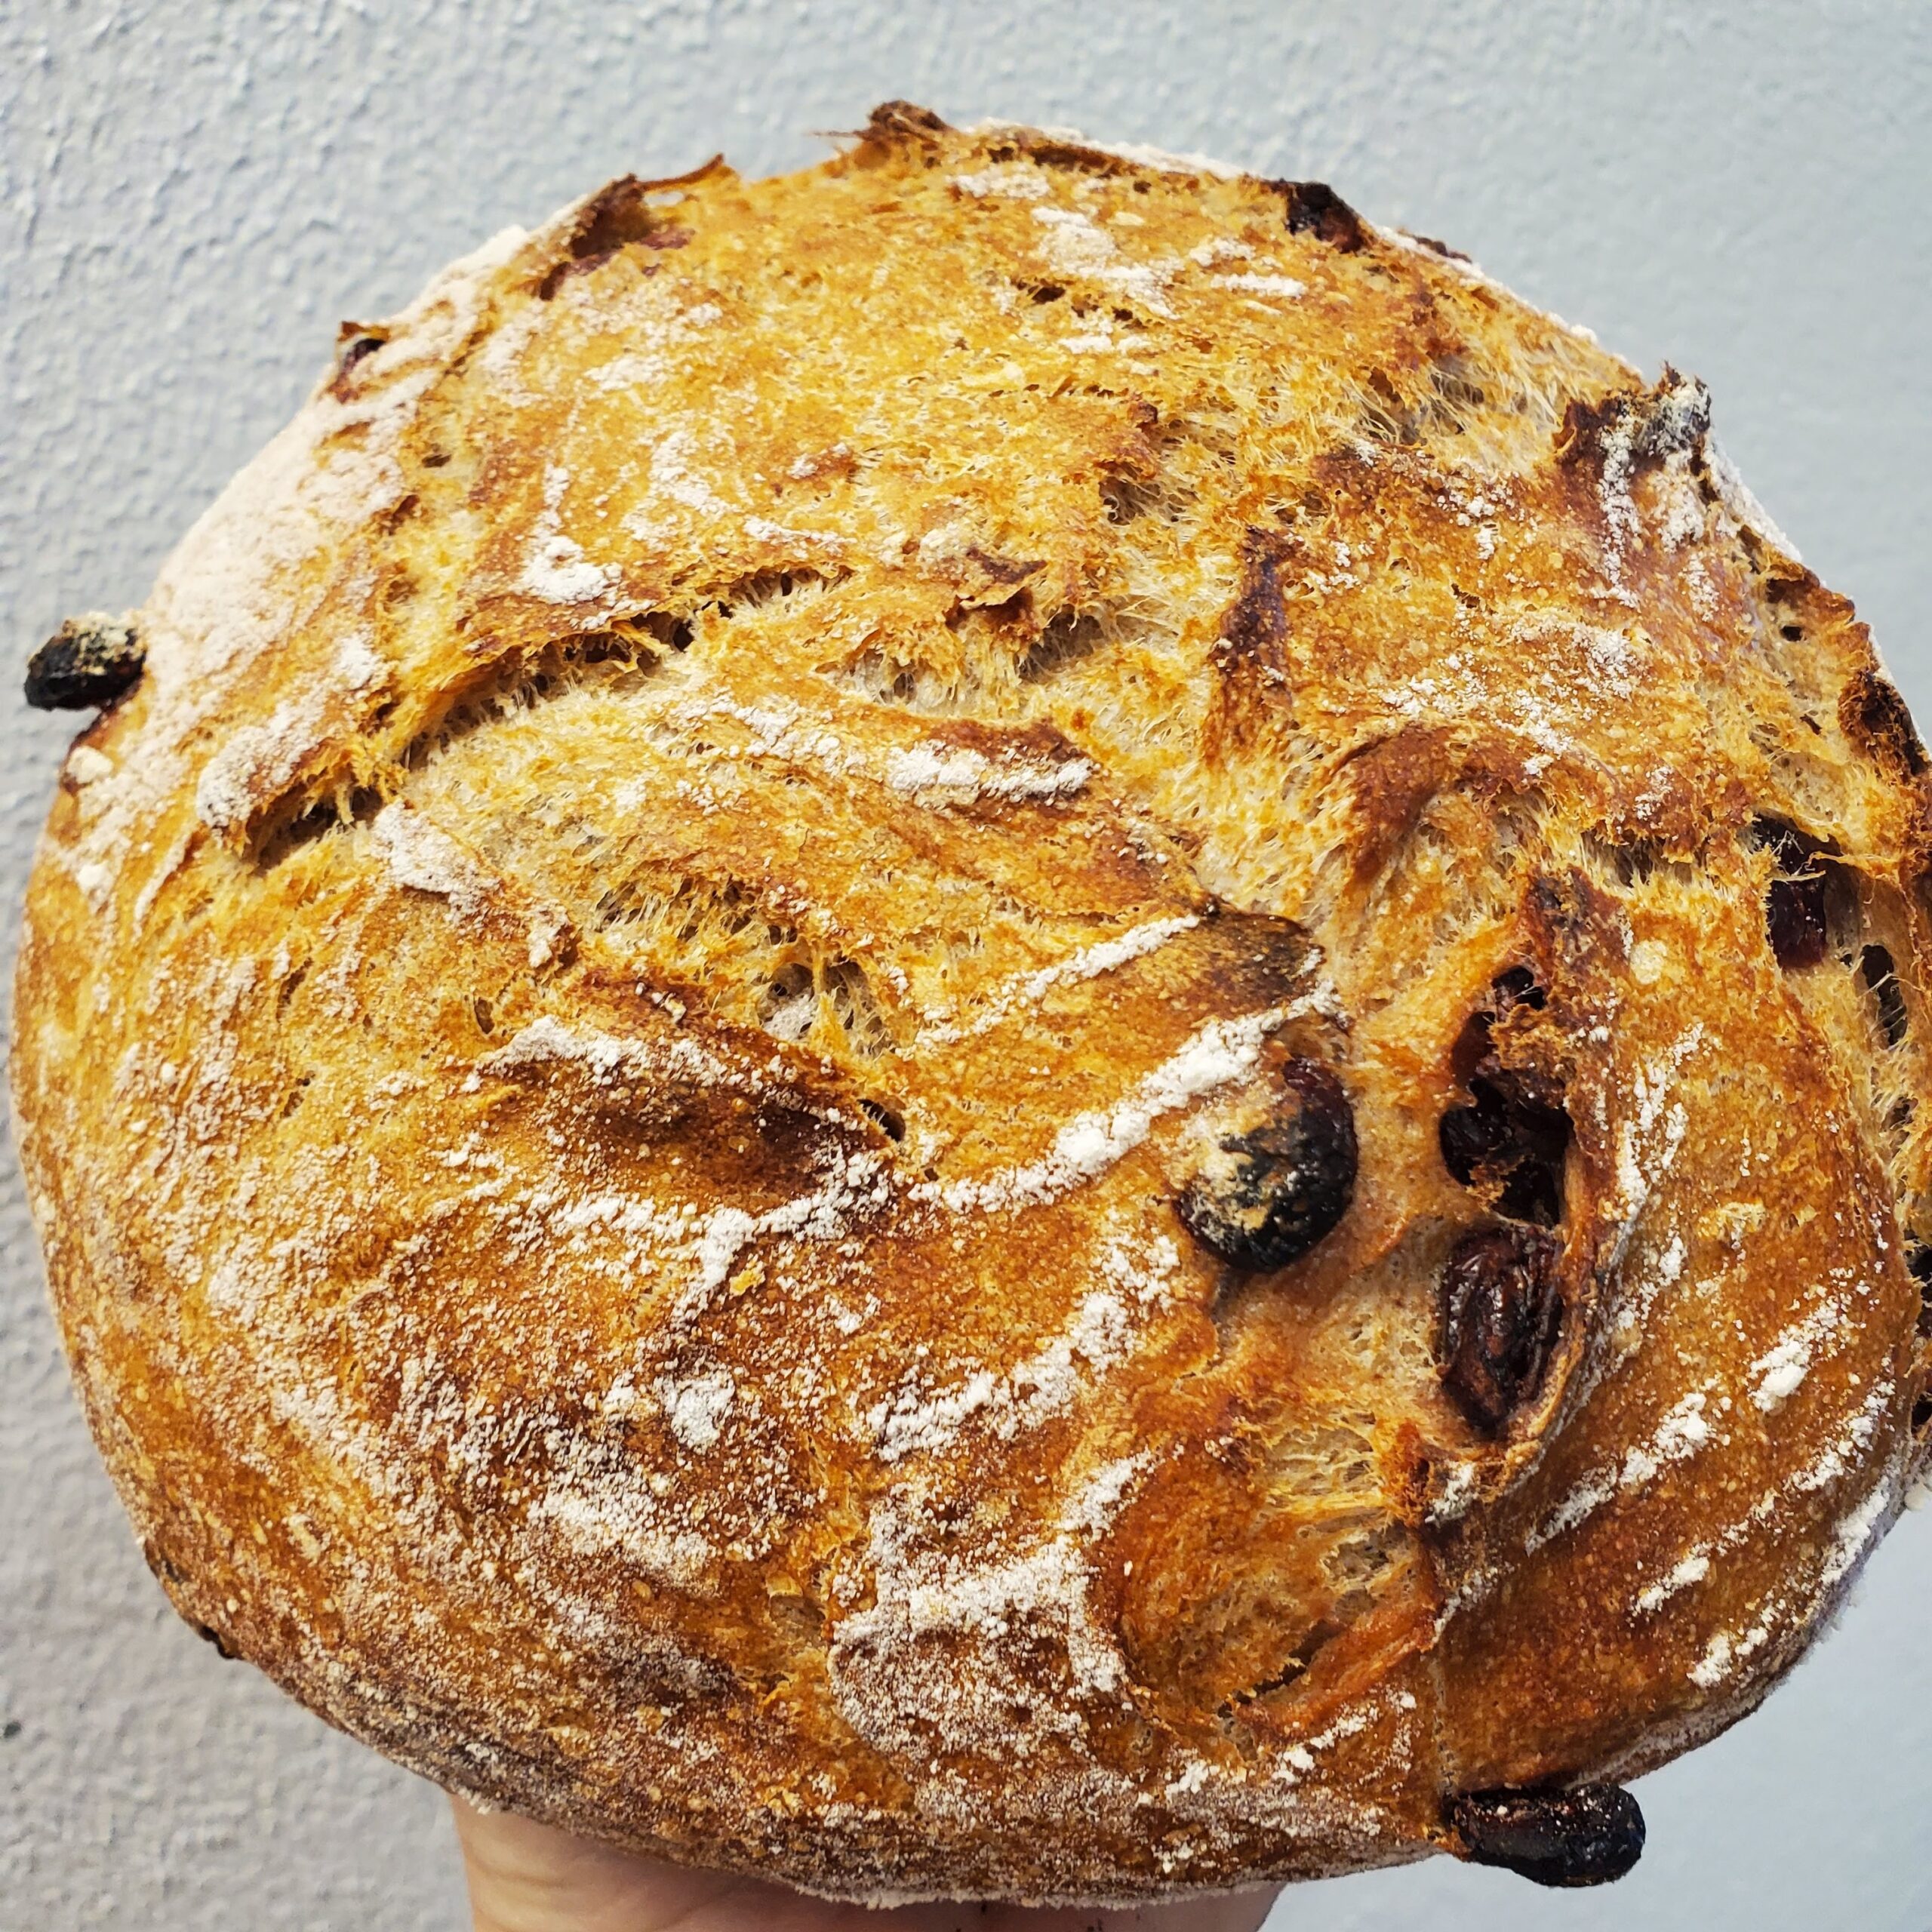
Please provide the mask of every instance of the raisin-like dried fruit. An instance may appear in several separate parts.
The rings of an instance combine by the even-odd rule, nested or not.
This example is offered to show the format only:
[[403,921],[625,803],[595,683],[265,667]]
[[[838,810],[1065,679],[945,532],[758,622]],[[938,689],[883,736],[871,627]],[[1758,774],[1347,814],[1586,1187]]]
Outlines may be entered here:
[[1822,964],[1827,952],[1827,870],[1820,857],[1820,844],[1780,821],[1760,819],[1752,827],[1757,843],[1771,854],[1777,870],[1767,889],[1765,908],[1767,933],[1776,958],[1787,970]]
[[386,331],[346,321],[341,325],[338,332],[334,375],[335,382],[340,383],[361,361],[382,348],[389,339]]
[[1547,998],[1527,968],[1515,967],[1500,975],[1491,988],[1491,1006],[1472,1015],[1453,1051],[1453,1070],[1470,1094],[1470,1104],[1447,1109],[1438,1125],[1438,1143],[1445,1165],[1459,1183],[1478,1189],[1507,1217],[1552,1226],[1562,1217],[1564,1169],[1572,1124],[1560,1101],[1560,1093],[1532,1072],[1503,1066],[1491,1044],[1495,1024],[1519,1006],[1541,1010]]
[[1184,1189],[1177,1205],[1183,1223],[1208,1248],[1236,1266],[1254,1271],[1277,1270],[1309,1251],[1338,1223],[1351,1201],[1358,1164],[1358,1147],[1351,1105],[1342,1082],[1329,1069],[1315,1061],[1295,1058],[1281,1069],[1284,1100],[1275,1117],[1257,1129],[1223,1137]]
[[1560,1791],[1498,1790],[1465,1794],[1454,1800],[1450,1819],[1467,1856],[1474,1863],[1502,1867],[1544,1886],[1574,1887],[1609,1883],[1622,1877],[1637,1863],[1644,1844],[1645,1826],[1640,1808],[1629,1792],[1613,1784],[1590,1784]]
[[129,688],[142,674],[145,652],[134,625],[126,619],[97,613],[69,619],[29,658],[23,691],[28,705],[42,709],[77,709],[104,706]]
[[1561,1218],[1563,1201],[1563,1173],[1572,1126],[1566,1112],[1539,1097],[1531,1081],[1515,1070],[1494,1066],[1469,1081],[1472,1104],[1447,1109],[1439,1125],[1439,1144],[1447,1169],[1462,1185],[1493,1186],[1497,1210],[1509,1218],[1552,1226]]
[[1483,1229],[1464,1237],[1452,1251],[1439,1280],[1439,1371],[1445,1392],[1473,1427],[1491,1438],[1502,1434],[1515,1410],[1537,1395],[1560,1331],[1564,1306],[1555,1276],[1556,1244],[1551,1238],[1527,1226]]

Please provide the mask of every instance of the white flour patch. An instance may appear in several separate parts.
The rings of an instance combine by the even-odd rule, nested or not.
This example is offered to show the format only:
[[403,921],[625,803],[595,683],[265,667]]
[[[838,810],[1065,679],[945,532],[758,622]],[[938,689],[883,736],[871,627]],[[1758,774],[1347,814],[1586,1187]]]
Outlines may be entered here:
[[623,574],[615,565],[597,565],[589,561],[581,546],[561,530],[561,500],[571,481],[568,471],[555,464],[546,467],[543,486],[543,506],[534,527],[531,546],[516,588],[544,601],[566,606],[596,603],[619,584]]
[[1444,1478],[1440,1492],[1429,1506],[1428,1518],[1432,1524],[1447,1524],[1462,1519],[1476,1498],[1479,1478],[1479,1466],[1473,1462],[1453,1465]]
[[[1007,1556],[979,1562],[962,1560],[946,1549],[918,1547],[916,1506],[908,1494],[890,1492],[872,1514],[869,1552],[874,1586],[872,1607],[842,1617],[834,1627],[827,1658],[834,1694],[848,1721],[874,1745],[897,1752],[940,1748],[1031,1754],[1050,1739],[1078,1737],[1084,1727],[1078,1706],[1087,1700],[1118,1694],[1126,1683],[1125,1660],[1090,1607],[1092,1575],[1084,1542],[1103,1531],[1150,1457],[1143,1451],[1101,1466],[1089,1476],[1044,1540]],[[1041,1672],[1061,1680],[1054,1693],[1041,1695]],[[1032,1654],[1023,1675],[1014,1659]]]
[[554,1525],[568,1546],[589,1556],[615,1556],[647,1578],[683,1591],[700,1594],[709,1567],[720,1554],[706,1537],[666,1519],[666,1512],[635,1474],[627,1477],[580,1478],[554,1482],[532,1506],[532,1518]]
[[1706,1690],[1715,1688],[1723,1679],[1734,1657],[1734,1639],[1727,1632],[1718,1632],[1710,1638],[1702,1658],[1690,1667],[1688,1674],[1691,1681]]
[[1706,458],[1713,484],[1724,507],[1734,521],[1752,528],[1796,562],[1803,561],[1796,546],[1773,519],[1745,482],[1733,462],[1714,437],[1706,441]]
[[240,829],[257,809],[270,803],[293,783],[323,740],[330,709],[328,688],[314,685],[278,703],[266,720],[237,729],[203,768],[195,789],[196,809],[202,823],[218,833]]
[[620,354],[587,372],[587,380],[597,389],[608,392],[643,388],[667,381],[674,373],[677,350],[723,318],[718,304],[706,301],[683,308],[675,291],[654,281],[640,284],[626,301],[598,309],[599,318],[626,345]]
[[1611,1337],[1620,1358],[1629,1356],[1641,1343],[1644,1326],[1659,1297],[1681,1278],[1687,1254],[1681,1235],[1674,1232],[1651,1266],[1633,1282],[1622,1282]]
[[1299,298],[1307,292],[1305,283],[1287,275],[1250,272],[1220,275],[1214,278],[1213,286],[1225,289],[1241,291],[1288,299]]
[[745,1073],[685,1035],[678,1035],[648,1041],[623,1038],[590,1029],[573,1029],[553,1016],[546,1015],[525,1026],[503,1046],[476,1062],[478,1072],[501,1076],[552,1064],[574,1066],[599,1084],[614,1086],[624,1081],[669,1076],[692,1080],[703,1084],[750,1084]]
[[65,768],[66,774],[76,787],[85,787],[112,776],[115,768],[112,759],[92,746],[78,743],[69,751]]
[[1543,1521],[1531,1530],[1524,1539],[1525,1552],[1532,1554],[1588,1518],[1620,1492],[1632,1493],[1645,1487],[1665,1467],[1688,1459],[1707,1444],[1714,1433],[1705,1413],[1715,1380],[1687,1395],[1663,1417],[1647,1442],[1632,1446],[1618,1467],[1598,1471],[1580,1481]]
[[1873,1543],[1893,1502],[1893,1484],[1882,1479],[1857,1507],[1839,1524],[1833,1534],[1830,1554],[1820,1576],[1820,1591],[1831,1590],[1857,1566]]
[[1163,1232],[1149,1236],[1111,1224],[1096,1260],[1099,1270],[1118,1293],[1129,1296],[1143,1307],[1164,1305],[1171,1299],[1173,1284],[1182,1269],[1180,1251],[1172,1237]]
[[1700,1022],[1687,1029],[1663,1055],[1637,1072],[1633,1082],[1634,1113],[1619,1124],[1617,1164],[1623,1227],[1612,1258],[1619,1263],[1628,1237],[1655,1188],[1673,1164],[1688,1130],[1687,1113],[1681,1104],[1669,1103],[1671,1090],[1685,1062],[1702,1043],[1704,1030]]
[[939,1023],[921,1029],[920,1045],[946,1044],[982,1035],[1002,1023],[1017,1010],[1031,1008],[1054,987],[1088,980],[1157,951],[1177,935],[1199,925],[1198,915],[1185,915],[1143,923],[1111,940],[1097,942],[995,990],[970,1024],[961,1028]]
[[[697,454],[696,439],[690,430],[678,428],[666,435],[652,452],[648,473],[648,491],[651,497],[708,516],[734,518],[739,513],[692,466]],[[626,518],[624,527],[629,533],[645,540],[664,536],[666,526],[642,506]]]
[[911,1191],[914,1200],[935,1201],[952,1211],[998,1211],[1051,1201],[1107,1170],[1146,1140],[1155,1118],[1253,1072],[1265,1038],[1289,1017],[1286,1009],[1275,1008],[1235,1020],[1211,1022],[1194,1034],[1171,1060],[1143,1078],[1134,1093],[1107,1112],[1080,1114],[1061,1128],[1049,1153],[1038,1161],[984,1178],[923,1183]]
[[419,811],[398,800],[383,808],[371,823],[370,835],[394,878],[403,886],[445,898],[455,912],[468,917],[481,909],[498,883],[457,842]]
[[1750,1398],[1756,1407],[1767,1414],[1776,1412],[1804,1383],[1823,1343],[1846,1320],[1846,1309],[1842,1302],[1826,1301],[1810,1315],[1781,1334],[1772,1347],[1752,1364],[1749,1374],[1758,1380]]
[[1790,1478],[1789,1489],[1796,1494],[1814,1493],[1842,1480],[1864,1460],[1876,1435],[1881,1421],[1896,1392],[1895,1384],[1888,1378],[1878,1383],[1835,1438],[1805,1467]]
[[111,901],[115,874],[109,866],[97,861],[83,861],[73,868],[74,882],[95,914],[102,913]]
[[1811,1462],[1777,1486],[1765,1490],[1746,1512],[1712,1538],[1694,1547],[1664,1578],[1639,1592],[1635,1606],[1639,1614],[1651,1614],[1681,1590],[1705,1579],[1718,1557],[1737,1549],[1772,1525],[1780,1509],[1794,1500],[1843,1481],[1863,1465],[1896,1390],[1890,1380],[1876,1384],[1860,1408]]
[[949,177],[948,186],[971,198],[1001,198],[1026,200],[1042,200],[1051,194],[1051,185],[1043,174],[1029,164],[1016,162],[993,165],[981,170]]
[[881,1461],[894,1463],[913,1454],[939,1454],[953,1446],[966,1422],[983,1411],[993,1434],[1008,1441],[1071,1407],[1084,1380],[1080,1362],[1097,1378],[1120,1361],[1128,1351],[1129,1324],[1127,1309],[1113,1294],[1096,1290],[1083,1300],[1069,1330],[1002,1377],[982,1368],[952,1389],[927,1395],[909,1386],[872,1407],[866,1416]]
[[755,1215],[735,1205],[716,1208],[707,1217],[697,1254],[697,1276],[681,1298],[673,1319],[688,1322],[706,1305],[728,1280],[740,1251],[753,1241],[779,1237],[823,1243],[848,1236],[854,1217],[884,1210],[893,1201],[894,1183],[891,1167],[883,1155],[867,1150],[851,1154],[834,1148],[824,1157],[827,1177],[821,1187]]
[[1251,260],[1256,251],[1251,245],[1228,236],[1212,236],[1187,252],[1187,259],[1201,268],[1208,269],[1229,260]]
[[971,749],[942,745],[922,745],[894,751],[886,761],[885,782],[893,789],[924,803],[964,804],[983,798],[1060,800],[1076,795],[1091,778],[1094,768],[1089,760],[1078,756],[1050,766],[1015,759],[996,761]]
[[737,1395],[737,1383],[728,1372],[719,1370],[681,1380],[661,1377],[654,1385],[654,1392],[663,1407],[668,1428],[679,1442],[688,1450],[700,1453],[711,1448],[718,1439],[725,1417]]
[[1711,1559],[1707,1553],[1697,1550],[1683,1558],[1657,1583],[1641,1590],[1635,1600],[1638,1611],[1647,1614],[1654,1614],[1674,1595],[1704,1580],[1711,1571]]
[[1163,267],[1131,262],[1122,255],[1113,238],[1079,211],[1037,206],[1032,209],[1033,219],[1046,229],[1038,245],[1041,260],[1051,271],[1072,278],[1082,278],[1114,288],[1161,317],[1171,318],[1174,313],[1164,294],[1172,271]]
[[1232,180],[1241,178],[1243,171],[1228,163],[1197,154],[1173,152],[1146,144],[1106,142],[1089,136],[1073,128],[1060,125],[1034,128],[1019,123],[989,118],[974,125],[964,131],[977,137],[1011,132],[1045,136],[1056,140],[1091,149],[1161,173],[1202,175],[1214,178]]

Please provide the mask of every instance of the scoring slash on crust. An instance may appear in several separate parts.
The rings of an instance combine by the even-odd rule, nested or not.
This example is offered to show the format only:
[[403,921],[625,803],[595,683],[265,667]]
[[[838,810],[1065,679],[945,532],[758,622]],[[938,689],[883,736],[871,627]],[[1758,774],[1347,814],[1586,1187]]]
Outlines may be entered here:
[[1809,574],[1716,449],[1701,384],[1638,374],[1438,244],[1377,227],[1325,186],[891,103],[823,168],[753,183],[715,161],[673,180],[624,180],[454,266],[399,316],[348,325],[310,402],[192,530],[138,614],[74,621],[34,660],[33,701],[107,707],[69,752],[29,892],[11,1062],[26,1171],[78,1386],[157,1577],[186,1618],[342,1727],[459,1791],[645,1850],[860,1898],[1145,1899],[1447,1852],[1564,1885],[1614,1878],[1638,1855],[1642,1821],[1617,1786],[1748,1711],[1819,1629],[1925,1459],[1932,1224],[1927,1011],[1932,808],[1923,750],[1850,607]]

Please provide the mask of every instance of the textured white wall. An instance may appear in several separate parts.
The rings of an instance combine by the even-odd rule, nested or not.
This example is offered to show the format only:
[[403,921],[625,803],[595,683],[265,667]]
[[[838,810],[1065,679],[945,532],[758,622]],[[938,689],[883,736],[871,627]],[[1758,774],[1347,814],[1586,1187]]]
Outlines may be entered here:
[[[1923,5],[1471,0],[1469,5],[918,0],[355,0],[0,2],[0,661],[13,666],[69,610],[137,601],[165,549],[230,472],[285,418],[328,354],[336,321],[398,306],[445,259],[624,170],[669,174],[721,147],[748,172],[801,164],[880,98],[904,94],[961,119],[993,112],[1221,155],[1274,173],[1327,178],[1371,214],[1443,237],[1651,368],[1664,356],[1711,382],[1721,434],[1756,490],[1830,583],[1856,596],[1915,706],[1932,715],[1932,11]],[[133,1549],[69,1398],[10,1158],[0,1185],[0,1921],[24,1927],[454,1928],[461,1922],[453,1851],[435,1795],[324,1730],[174,1621]],[[1932,1922],[1932,1869],[1915,1855],[1932,1800],[1932,1655],[1916,1606],[1932,1584],[1932,1520],[1908,1518],[1872,1564],[1844,1626],[1749,1724],[1642,1786],[1652,1846],[1634,1877],[1608,1893],[1555,1896],[1447,1863],[1291,1893],[1274,1924],[1354,1932],[1542,1927],[1922,1931]],[[10,955],[15,902],[66,728],[20,710],[13,669],[0,701],[0,898]]]

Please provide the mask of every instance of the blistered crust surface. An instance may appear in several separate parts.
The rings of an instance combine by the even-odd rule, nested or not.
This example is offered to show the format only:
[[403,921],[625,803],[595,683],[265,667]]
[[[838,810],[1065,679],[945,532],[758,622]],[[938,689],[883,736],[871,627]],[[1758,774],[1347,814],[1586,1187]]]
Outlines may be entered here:
[[[640,1847],[854,1896],[1126,1897],[1387,1863],[1447,1844],[1454,1792],[1644,1769],[1749,1709],[1818,1627],[1912,1474],[1927,1164],[1924,754],[1850,608],[1804,571],[1715,450],[1700,386],[1636,374],[1438,248],[1375,229],[1306,187],[1002,127],[961,134],[900,109],[823,168],[755,184],[716,163],[675,184],[616,183],[534,235],[500,235],[392,321],[348,330],[338,370],[188,537],[140,614],[147,673],[70,756],[33,881],[17,999],[15,1101],[56,1300],[94,1428],[158,1575],[181,1611],[335,1722],[458,1789]],[[1502,1177],[1451,1171],[1442,1119],[1470,1100],[1478,1015],[1493,1078],[1567,1121],[1553,1207],[1537,1198],[1554,1340],[1494,1429],[1445,1380],[1441,1283],[1460,1241],[1512,1221]],[[1276,1104],[1290,1058],[1340,1078],[1360,1145],[1352,1204],[1312,1251],[1272,1275],[1234,1269],[1189,1234],[1174,1203],[1215,1146]],[[1818,927],[1774,950],[1767,899],[1784,891]]]

